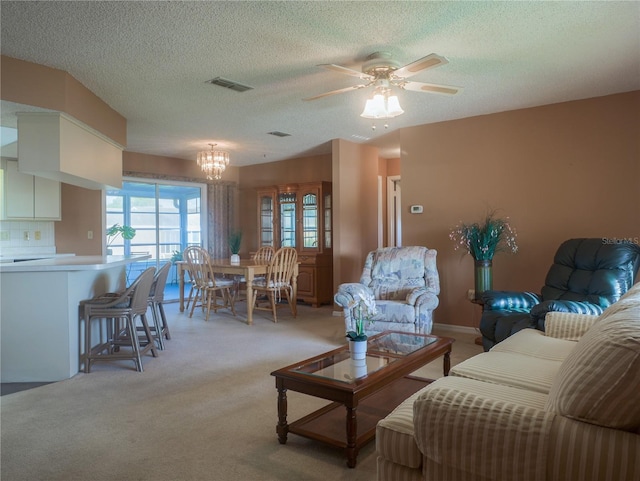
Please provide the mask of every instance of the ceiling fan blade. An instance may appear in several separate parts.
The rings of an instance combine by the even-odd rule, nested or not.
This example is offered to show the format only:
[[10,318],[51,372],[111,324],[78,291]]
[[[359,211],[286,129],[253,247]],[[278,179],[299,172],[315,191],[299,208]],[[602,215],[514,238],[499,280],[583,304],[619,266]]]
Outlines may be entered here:
[[332,64],[320,64],[318,66],[344,74],[356,77],[362,79],[372,79],[374,78],[370,75],[362,72],[338,65]]
[[406,90],[424,92],[440,94],[447,95],[455,95],[463,89],[459,87],[443,85],[436,84],[409,81],[400,86]]
[[314,96],[306,98],[302,99],[306,101],[314,100],[328,96],[342,93],[367,87],[367,85],[359,84],[361,85],[356,85],[340,89],[327,92]]
[[408,78],[418,73],[423,70],[440,66],[448,63],[447,59],[434,53],[415,61],[396,70],[392,73],[397,77]]

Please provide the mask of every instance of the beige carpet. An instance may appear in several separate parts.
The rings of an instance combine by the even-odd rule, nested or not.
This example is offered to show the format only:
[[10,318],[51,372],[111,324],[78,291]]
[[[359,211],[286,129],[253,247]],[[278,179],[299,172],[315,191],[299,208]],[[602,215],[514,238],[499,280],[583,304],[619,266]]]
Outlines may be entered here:
[[[198,310],[192,319],[178,312],[177,304],[168,304],[167,309],[173,338],[158,358],[144,357],[144,373],[136,373],[132,362],[96,363],[90,374],[78,374],[72,379],[1,397],[1,472],[1,481],[202,480],[239,481],[300,480],[329,480],[370,481],[375,479],[376,463],[373,441],[360,451],[356,469],[347,468],[343,451],[291,434],[286,445],[279,445],[275,430],[277,419],[275,382],[270,373],[277,369],[344,344],[344,325],[341,317],[333,316],[330,307],[315,309],[301,305],[295,320],[285,308],[279,311],[279,321],[276,325],[263,313],[256,313],[253,327],[228,314],[219,313],[206,323]],[[435,328],[434,333],[458,338],[453,348],[452,364],[481,351],[473,342],[473,335]],[[324,401],[289,391],[288,400],[288,420],[292,421],[324,405]],[[419,371],[422,376],[442,376],[442,361],[438,360]]]

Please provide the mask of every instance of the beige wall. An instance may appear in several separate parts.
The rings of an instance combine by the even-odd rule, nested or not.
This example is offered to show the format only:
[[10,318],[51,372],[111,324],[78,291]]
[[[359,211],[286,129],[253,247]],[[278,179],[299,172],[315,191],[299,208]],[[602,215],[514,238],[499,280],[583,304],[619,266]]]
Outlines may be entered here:
[[356,282],[360,277],[366,254],[377,247],[377,206],[378,150],[373,147],[357,144],[341,139],[333,140],[333,181],[334,215],[333,234],[334,254],[333,259],[334,293],[341,282]]
[[[61,188],[61,204],[62,220],[55,223],[55,244],[58,253],[73,253],[77,255],[102,255],[102,244],[104,237],[103,214],[103,195],[101,190],[93,190],[62,183]],[[92,231],[93,239],[88,239],[88,231]]]
[[[466,300],[467,290],[473,287],[473,262],[470,256],[461,257],[447,236],[455,223],[479,221],[490,210],[495,209],[500,216],[508,216],[517,230],[520,250],[516,255],[498,254],[494,259],[494,289],[540,291],[558,245],[570,237],[639,237],[640,231],[640,91],[628,93],[407,128],[401,131],[402,156],[401,161],[403,221],[403,243],[424,245],[437,249],[441,286],[440,306],[435,313],[435,322],[476,326],[481,309]],[[411,204],[424,204],[424,213],[420,215],[407,213]]]
[[126,145],[127,141],[126,132],[126,119],[114,110],[73,77],[64,71],[5,56],[0,56],[0,63],[2,74],[0,78],[0,90],[2,100],[48,109],[65,112],[95,129],[121,145]]

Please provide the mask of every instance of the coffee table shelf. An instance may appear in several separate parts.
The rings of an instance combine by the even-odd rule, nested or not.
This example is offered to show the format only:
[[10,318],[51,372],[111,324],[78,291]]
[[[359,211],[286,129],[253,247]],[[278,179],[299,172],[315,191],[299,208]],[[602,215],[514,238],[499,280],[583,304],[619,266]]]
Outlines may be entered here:
[[[454,339],[435,336],[394,331],[386,331],[369,338],[366,361],[351,360],[347,345],[272,372],[278,392],[278,418],[277,431],[279,442],[285,444],[289,432],[345,449],[348,467],[355,467],[359,449],[374,438],[376,424],[409,396],[428,384],[431,380],[418,378],[410,375],[416,370],[441,356],[443,357],[443,373],[447,376],[450,366],[450,353]],[[287,389],[334,402],[289,424],[287,420]]]

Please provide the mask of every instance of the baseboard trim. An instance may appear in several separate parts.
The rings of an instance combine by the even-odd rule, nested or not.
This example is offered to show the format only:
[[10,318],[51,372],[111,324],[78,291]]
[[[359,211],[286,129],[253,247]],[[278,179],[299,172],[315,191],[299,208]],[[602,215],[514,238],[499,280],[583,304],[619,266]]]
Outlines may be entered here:
[[[434,325],[441,329],[449,330],[454,331],[472,334],[477,334],[480,332],[477,328],[470,326],[464,326],[447,324],[439,323],[434,323]],[[339,317],[344,317],[344,311],[332,310],[332,316]]]
[[447,324],[439,323],[434,323],[434,327],[438,327],[439,329],[448,330],[473,334],[478,334],[479,332],[477,328],[469,326],[464,326]]

